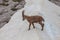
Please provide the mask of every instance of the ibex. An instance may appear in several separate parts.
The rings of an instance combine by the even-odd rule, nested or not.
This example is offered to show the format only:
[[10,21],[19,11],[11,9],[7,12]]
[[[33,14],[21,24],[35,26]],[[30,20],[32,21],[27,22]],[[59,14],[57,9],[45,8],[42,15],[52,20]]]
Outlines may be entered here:
[[43,32],[44,24],[43,22],[42,24],[42,20],[44,23],[44,20],[42,16],[36,16],[38,15],[34,16],[30,16],[24,15],[24,11],[26,10],[23,10],[22,13],[23,21],[26,19],[29,23],[29,29],[27,30],[30,30],[31,23],[33,26],[33,28],[35,28],[34,23],[39,23],[41,25],[42,29],[41,29]]

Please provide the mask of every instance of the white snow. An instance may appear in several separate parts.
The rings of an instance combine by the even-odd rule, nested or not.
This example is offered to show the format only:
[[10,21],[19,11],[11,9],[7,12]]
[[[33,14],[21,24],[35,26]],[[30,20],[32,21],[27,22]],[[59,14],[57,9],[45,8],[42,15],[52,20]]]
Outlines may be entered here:
[[[45,1],[44,0],[37,0],[36,2],[35,0],[31,0],[31,1],[30,0],[25,0],[26,1],[26,4],[24,8],[19,10],[12,16],[12,18],[10,19],[9,23],[6,24],[6,25],[3,26],[3,28],[0,29],[0,40],[60,40],[60,31],[59,31],[60,29],[59,28],[60,28],[60,25],[59,24],[60,24],[60,21],[59,21],[60,20],[60,17],[58,15],[60,15],[59,13],[60,13],[59,9],[60,10],[60,7],[59,7],[48,1],[48,0],[45,0]],[[41,31],[41,26],[39,24],[35,24],[36,28],[35,29],[31,28],[31,30],[30,31],[28,31],[28,28],[30,28],[28,27],[29,26],[29,23],[26,20],[24,21],[22,20],[22,10],[27,10],[25,11],[25,15],[40,15],[44,17],[45,20],[45,27],[44,27],[44,31]],[[32,27],[32,26],[31,27]]]

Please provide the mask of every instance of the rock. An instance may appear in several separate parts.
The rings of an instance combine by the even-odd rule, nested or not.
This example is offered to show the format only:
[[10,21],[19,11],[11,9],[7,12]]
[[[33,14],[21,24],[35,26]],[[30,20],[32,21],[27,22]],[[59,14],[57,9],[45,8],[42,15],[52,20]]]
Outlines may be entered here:
[[9,13],[8,14],[11,16],[17,11],[13,11],[11,10],[7,12]]
[[50,1],[59,6],[60,6],[60,0],[48,0]]
[[21,1],[20,4],[21,5],[25,5],[26,2],[25,1]]
[[[23,8],[25,4],[25,1],[24,0],[20,2],[14,2],[12,0],[9,0],[10,1],[6,0],[6,3],[10,5],[7,6],[0,5],[0,29],[3,25],[5,25],[6,23],[8,23],[11,17],[17,10]],[[13,8],[18,9],[14,11],[11,10]],[[2,0],[0,0],[0,3],[3,3],[3,1]],[[7,2],[8,1],[8,2]]]
[[4,23],[0,23],[0,27],[1,29],[3,25],[4,26],[7,22],[2,22]]
[[0,4],[1,3],[4,1],[0,0]]
[[17,9],[19,9],[23,8],[23,5],[20,5],[16,6]]
[[20,9],[23,8],[26,2],[25,1],[21,1],[20,4]]
[[0,16],[0,23],[5,22],[7,22],[7,24],[10,19],[12,17],[8,14],[4,14]]

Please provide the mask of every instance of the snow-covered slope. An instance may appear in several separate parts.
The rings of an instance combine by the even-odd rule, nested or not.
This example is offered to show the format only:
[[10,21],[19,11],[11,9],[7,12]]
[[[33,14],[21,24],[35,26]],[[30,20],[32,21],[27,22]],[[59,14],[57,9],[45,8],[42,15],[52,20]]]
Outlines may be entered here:
[[[24,8],[17,11],[12,17],[9,22],[10,23],[7,23],[4,27],[0,29],[0,40],[60,40],[60,32],[59,29],[60,31],[59,27],[60,29],[59,21],[59,17],[58,16],[60,12],[59,13],[60,7],[58,7],[55,5],[46,0],[47,1],[39,0],[35,1],[35,0],[32,1],[26,0],[27,3],[26,4]],[[25,20],[24,22],[22,19],[22,10],[26,10],[25,13],[25,15],[39,15],[43,16],[45,20],[45,24],[44,31],[41,31],[41,28],[39,24],[35,24],[36,28],[36,29],[31,28],[30,32],[29,30],[28,32],[28,27],[29,25],[27,21]],[[29,1],[29,3],[27,2]],[[31,2],[32,2],[32,3],[31,4]],[[38,5],[37,6],[37,4],[38,4]],[[40,6],[40,4],[41,4],[41,5]],[[42,5],[43,4],[45,5]]]
[[[60,28],[60,7],[55,5],[55,4],[52,3],[46,0],[44,5],[42,9],[42,13],[44,14],[46,21],[46,22],[51,26],[47,28],[50,28],[51,32],[55,39],[56,40],[60,40],[60,30],[59,32]],[[49,33],[49,35],[50,35],[50,34]]]

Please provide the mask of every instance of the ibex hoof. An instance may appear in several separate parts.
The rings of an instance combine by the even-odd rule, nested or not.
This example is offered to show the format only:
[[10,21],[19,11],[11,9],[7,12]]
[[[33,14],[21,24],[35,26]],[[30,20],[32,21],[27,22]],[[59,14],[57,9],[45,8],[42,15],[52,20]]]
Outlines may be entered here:
[[43,31],[43,29],[40,30]]
[[30,30],[29,28],[28,31]]
[[33,27],[34,29],[36,28],[34,27]]

